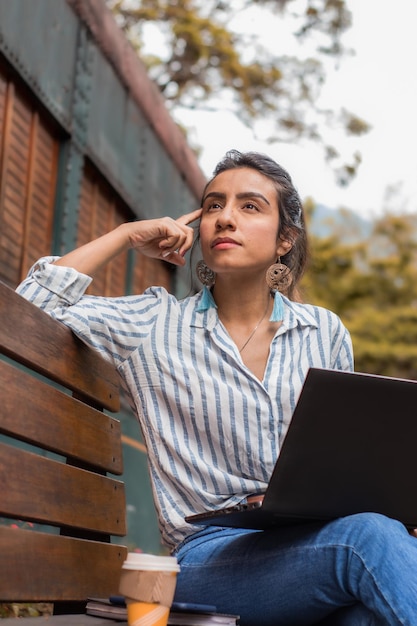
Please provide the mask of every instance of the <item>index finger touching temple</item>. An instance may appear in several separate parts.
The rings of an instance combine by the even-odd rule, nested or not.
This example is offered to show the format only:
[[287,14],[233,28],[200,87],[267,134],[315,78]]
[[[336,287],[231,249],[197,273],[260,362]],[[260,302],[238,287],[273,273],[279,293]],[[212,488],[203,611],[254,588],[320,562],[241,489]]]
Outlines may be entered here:
[[181,224],[187,225],[193,222],[201,217],[202,209],[200,208],[188,213],[183,215],[179,217],[176,221]]

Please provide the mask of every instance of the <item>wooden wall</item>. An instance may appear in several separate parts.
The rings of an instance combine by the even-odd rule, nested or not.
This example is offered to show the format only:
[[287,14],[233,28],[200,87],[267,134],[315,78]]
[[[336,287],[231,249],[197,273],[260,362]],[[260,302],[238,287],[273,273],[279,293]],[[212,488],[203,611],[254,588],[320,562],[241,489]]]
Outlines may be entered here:
[[[54,226],[60,207],[56,205],[59,181],[58,175],[61,144],[66,136],[21,81],[0,57],[0,279],[13,287],[17,286],[33,263],[41,256],[54,253]],[[76,245],[80,245],[107,232],[122,222],[136,219],[133,212],[90,160],[85,158],[80,188]],[[141,292],[154,281],[170,289],[172,273],[166,264],[159,261],[146,260],[136,254],[134,258],[133,282],[129,288],[134,292]],[[114,261],[95,279],[91,289],[92,293],[104,295],[121,295],[126,292],[128,269],[128,254]]]

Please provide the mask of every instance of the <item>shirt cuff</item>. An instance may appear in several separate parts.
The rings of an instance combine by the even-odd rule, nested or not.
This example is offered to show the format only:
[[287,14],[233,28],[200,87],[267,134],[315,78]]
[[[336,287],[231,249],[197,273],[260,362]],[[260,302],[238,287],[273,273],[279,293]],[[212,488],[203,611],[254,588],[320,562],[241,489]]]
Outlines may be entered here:
[[72,268],[52,264],[61,257],[57,256],[47,256],[40,259],[35,263],[29,271],[28,276],[42,287],[53,293],[71,305],[76,303],[81,298],[92,281],[91,277],[79,272]]

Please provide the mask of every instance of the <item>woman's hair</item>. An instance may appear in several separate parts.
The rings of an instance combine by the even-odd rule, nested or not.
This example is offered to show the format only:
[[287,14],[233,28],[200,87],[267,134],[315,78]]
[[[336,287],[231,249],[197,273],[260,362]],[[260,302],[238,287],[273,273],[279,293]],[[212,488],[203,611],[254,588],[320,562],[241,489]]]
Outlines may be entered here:
[[291,269],[293,280],[286,294],[291,299],[299,301],[300,297],[297,286],[306,268],[308,260],[308,239],[305,224],[304,212],[301,200],[288,172],[268,156],[257,152],[250,152],[242,153],[236,150],[232,150],[227,152],[223,159],[218,163],[213,172],[213,176],[207,184],[203,193],[203,199],[208,185],[220,174],[228,170],[239,168],[252,168],[270,179],[275,186],[277,193],[277,201],[279,212],[279,230],[277,234],[277,239],[289,240],[292,244],[290,251],[281,257],[281,261]]

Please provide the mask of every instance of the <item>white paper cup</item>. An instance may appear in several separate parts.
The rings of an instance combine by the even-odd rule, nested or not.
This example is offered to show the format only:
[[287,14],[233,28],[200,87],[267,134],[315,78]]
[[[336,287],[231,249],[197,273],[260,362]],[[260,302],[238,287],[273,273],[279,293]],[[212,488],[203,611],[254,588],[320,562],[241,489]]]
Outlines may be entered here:
[[119,591],[126,599],[129,626],[167,626],[169,614],[175,592],[177,574],[180,569],[176,557],[162,556],[134,552],[128,554],[122,568]]

